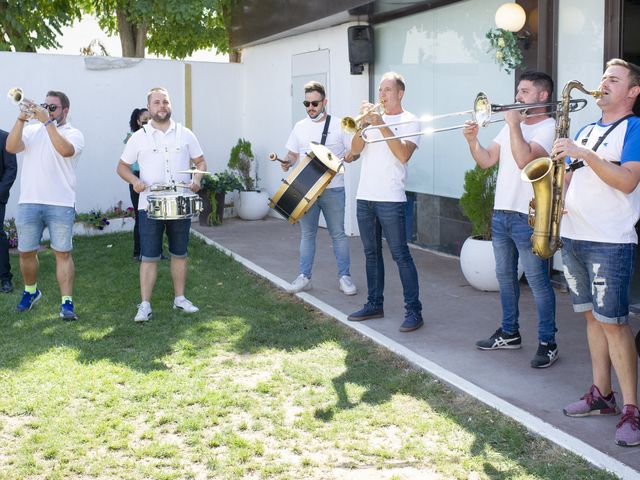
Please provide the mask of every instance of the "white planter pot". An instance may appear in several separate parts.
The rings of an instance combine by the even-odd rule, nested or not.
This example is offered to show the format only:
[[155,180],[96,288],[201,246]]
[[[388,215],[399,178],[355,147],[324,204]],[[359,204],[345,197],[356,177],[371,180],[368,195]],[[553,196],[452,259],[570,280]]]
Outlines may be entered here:
[[[491,240],[481,240],[469,237],[465,240],[460,253],[460,263],[463,274],[470,285],[479,290],[484,291],[498,291],[499,287],[495,271],[496,266]],[[520,261],[518,264],[518,278],[520,279],[523,273]]]
[[238,203],[237,201],[236,210],[239,217],[244,220],[261,220],[269,213],[268,194],[265,192],[253,191],[239,192]]

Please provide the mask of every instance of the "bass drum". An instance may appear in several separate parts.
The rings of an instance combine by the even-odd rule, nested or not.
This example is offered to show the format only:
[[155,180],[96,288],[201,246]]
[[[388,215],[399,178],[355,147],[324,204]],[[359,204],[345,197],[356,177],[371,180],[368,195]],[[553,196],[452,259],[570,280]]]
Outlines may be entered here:
[[288,177],[284,179],[280,188],[269,201],[269,206],[288,220],[291,224],[295,224],[311,207],[343,165],[340,159],[324,146],[313,142],[311,152],[299,162]]
[[147,199],[148,204],[147,211],[148,218],[158,220],[177,220],[196,217],[202,211],[203,207],[202,201],[198,195],[192,194],[165,193],[149,195]]

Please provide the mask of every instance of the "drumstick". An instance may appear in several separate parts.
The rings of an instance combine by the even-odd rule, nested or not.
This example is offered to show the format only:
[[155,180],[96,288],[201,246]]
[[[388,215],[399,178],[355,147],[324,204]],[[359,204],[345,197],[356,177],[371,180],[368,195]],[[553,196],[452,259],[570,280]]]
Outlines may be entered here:
[[268,154],[268,159],[271,161],[278,161],[281,163],[288,163],[283,160],[279,158],[278,157],[276,153],[273,152]]

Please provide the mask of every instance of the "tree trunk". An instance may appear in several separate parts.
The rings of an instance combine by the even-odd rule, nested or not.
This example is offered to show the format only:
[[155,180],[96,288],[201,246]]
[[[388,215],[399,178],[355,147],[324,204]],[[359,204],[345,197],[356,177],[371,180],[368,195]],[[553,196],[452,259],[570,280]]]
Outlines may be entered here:
[[117,18],[119,34],[122,48],[122,57],[145,58],[146,37],[147,25],[136,25],[130,22],[126,17],[126,13],[121,9],[117,9]]
[[229,62],[232,63],[241,63],[241,50],[237,49],[231,49],[229,53]]

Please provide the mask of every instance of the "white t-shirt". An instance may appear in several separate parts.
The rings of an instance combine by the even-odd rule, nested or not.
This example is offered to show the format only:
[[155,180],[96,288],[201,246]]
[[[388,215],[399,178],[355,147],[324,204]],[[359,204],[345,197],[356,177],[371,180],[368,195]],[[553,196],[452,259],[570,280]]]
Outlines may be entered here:
[[[406,202],[405,183],[407,172],[407,166],[398,160],[389,147],[387,142],[366,144],[361,154],[362,165],[357,195],[357,199],[371,201]],[[404,110],[401,114],[393,115],[384,114],[382,117],[385,124],[415,120],[416,116]],[[390,127],[395,135],[402,135],[420,131],[420,122]],[[368,138],[373,139],[382,138],[379,128],[367,132]],[[413,143],[419,148],[421,136],[417,135],[403,139]]]
[[23,131],[22,140],[25,146],[20,183],[19,204],[32,203],[71,207],[75,207],[76,199],[76,174],[75,170],[80,155],[84,147],[84,138],[81,132],[67,123],[57,128],[58,132],[74,146],[74,154],[70,157],[64,157],[58,153],[51,142],[45,126],[41,123],[27,125]]
[[[140,178],[146,185],[161,184],[169,183],[172,179],[177,182],[190,183],[190,174],[180,174],[176,172],[190,169],[190,160],[202,156],[203,152],[199,143],[192,131],[185,127],[177,124],[172,119],[169,128],[166,132],[155,128],[149,123],[132,135],[126,145],[121,158],[123,162],[132,165],[137,161],[140,168]],[[155,193],[148,189],[140,194],[138,210],[147,210],[147,195]],[[167,172],[166,156],[168,156],[169,172]]]
[[[286,146],[287,150],[299,155],[299,161],[311,151],[311,142],[321,143],[322,133],[324,129],[325,121],[314,122],[307,117],[296,123],[287,141]],[[341,158],[350,150],[352,134],[344,133],[341,128],[341,119],[332,115],[325,145],[334,155]],[[344,186],[344,176],[341,170],[332,180],[326,188],[335,188]]]
[[[512,154],[509,125],[504,126],[493,141],[500,146],[500,153],[494,205],[494,210],[508,210],[527,214],[530,201],[534,195],[531,183],[526,182],[521,179],[521,170],[518,166]],[[555,121],[552,117],[531,125],[520,123],[523,136],[527,143],[535,143],[541,146],[548,154],[551,150],[555,135]]]
[[[604,183],[585,162],[585,166],[574,171],[566,193],[565,202],[566,213],[561,221],[561,236],[578,240],[608,243],[637,243],[638,239],[634,226],[640,216],[640,191],[638,187],[631,194],[626,194]],[[632,161],[640,161],[640,118],[632,117],[616,126],[597,149],[597,154],[608,161],[625,163]],[[611,125],[604,125],[600,122],[588,125],[578,132],[576,143],[580,145],[585,138],[585,148],[591,148]]]

